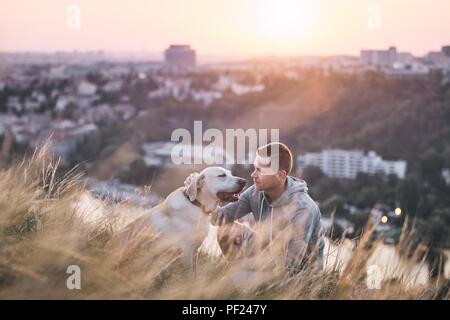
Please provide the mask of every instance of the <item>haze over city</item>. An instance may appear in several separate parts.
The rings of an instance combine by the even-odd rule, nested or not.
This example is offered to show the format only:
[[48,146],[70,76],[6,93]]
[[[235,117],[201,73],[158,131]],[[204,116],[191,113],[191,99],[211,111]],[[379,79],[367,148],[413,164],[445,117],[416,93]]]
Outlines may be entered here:
[[[320,0],[282,0],[213,1],[203,0],[184,1],[180,0],[154,1],[134,0],[124,6],[122,1],[89,0],[67,1],[50,0],[43,2],[20,0],[12,2],[0,0],[3,16],[0,22],[0,51],[6,52],[29,51],[82,51],[95,50],[161,53],[168,43],[190,43],[199,54],[208,55],[254,56],[263,55],[327,55],[342,54],[357,55],[361,49],[381,49],[395,44],[400,50],[411,52],[415,55],[423,55],[432,50],[439,50],[442,45],[448,42],[450,23],[446,16],[450,9],[450,2],[445,0],[435,0],[432,5],[426,0],[400,0],[396,1],[380,0],[344,0],[340,1]],[[79,28],[72,29],[67,25],[72,13],[68,8],[74,5],[79,7]]]

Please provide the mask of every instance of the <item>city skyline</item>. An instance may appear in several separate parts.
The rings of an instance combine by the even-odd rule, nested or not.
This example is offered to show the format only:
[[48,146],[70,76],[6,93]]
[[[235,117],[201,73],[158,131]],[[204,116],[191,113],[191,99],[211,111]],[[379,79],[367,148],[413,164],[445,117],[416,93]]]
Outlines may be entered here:
[[39,52],[74,51],[148,52],[159,55],[170,44],[190,44],[201,55],[244,56],[257,56],[272,55],[285,56],[308,55],[359,55],[361,49],[384,49],[392,45],[396,46],[401,50],[410,52],[419,57],[430,51],[438,51],[449,42],[445,35],[450,34],[450,23],[444,14],[450,11],[450,2],[443,0],[438,0],[430,4],[424,0],[370,1],[343,0],[338,3],[327,0],[312,1],[304,0],[287,0],[276,2],[272,0],[224,1],[213,1],[197,0],[189,2],[178,0],[170,0],[163,3],[154,1],[134,0],[131,5],[100,0],[92,1],[80,0],[75,2],[50,0],[40,4],[22,0],[12,3],[0,0],[4,15],[0,21],[0,51],[7,52],[35,51]]

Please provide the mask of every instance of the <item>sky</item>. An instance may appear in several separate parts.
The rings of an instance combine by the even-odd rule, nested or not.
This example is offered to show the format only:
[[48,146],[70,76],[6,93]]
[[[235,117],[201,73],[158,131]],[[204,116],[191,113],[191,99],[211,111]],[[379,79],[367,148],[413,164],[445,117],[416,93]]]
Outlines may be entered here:
[[438,51],[444,45],[450,45],[450,0],[225,0],[28,0],[0,0],[0,51],[85,51],[94,50],[160,53],[171,44],[189,44],[201,55],[245,55],[249,56],[272,55],[288,56],[303,55],[330,55],[341,54],[358,55],[361,49],[384,49],[394,44],[399,51],[409,51],[416,55],[423,55],[430,51]]

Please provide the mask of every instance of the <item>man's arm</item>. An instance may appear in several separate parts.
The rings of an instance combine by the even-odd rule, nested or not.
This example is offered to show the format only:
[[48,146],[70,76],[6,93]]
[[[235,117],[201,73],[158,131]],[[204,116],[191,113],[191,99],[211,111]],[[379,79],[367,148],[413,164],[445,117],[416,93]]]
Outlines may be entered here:
[[307,208],[303,208],[298,210],[294,217],[292,221],[292,235],[288,243],[286,255],[286,262],[288,266],[296,268],[301,266],[307,253],[308,247],[312,234],[314,227],[314,216],[312,212]]
[[242,217],[251,212],[250,197],[251,189],[253,188],[249,188],[243,192],[239,197],[238,201],[230,203],[222,207],[220,207],[211,213],[210,222],[214,225],[221,225],[231,223],[236,220]]

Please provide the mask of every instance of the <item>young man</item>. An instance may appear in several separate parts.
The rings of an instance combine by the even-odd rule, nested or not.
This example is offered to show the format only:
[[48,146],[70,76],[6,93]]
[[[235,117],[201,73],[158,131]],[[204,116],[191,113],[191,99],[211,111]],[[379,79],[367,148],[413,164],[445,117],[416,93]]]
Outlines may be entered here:
[[264,247],[276,240],[282,243],[280,255],[284,256],[287,269],[294,270],[301,270],[311,262],[317,263],[316,267],[321,270],[324,243],[321,228],[321,214],[317,205],[308,194],[305,181],[289,176],[292,168],[292,154],[288,147],[281,143],[271,143],[257,149],[254,165],[254,171],[251,175],[254,184],[241,194],[238,201],[219,208],[211,216],[211,224],[216,225],[230,223],[252,212],[257,225],[258,235],[262,235]]

